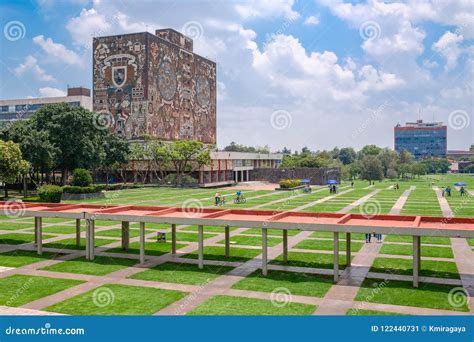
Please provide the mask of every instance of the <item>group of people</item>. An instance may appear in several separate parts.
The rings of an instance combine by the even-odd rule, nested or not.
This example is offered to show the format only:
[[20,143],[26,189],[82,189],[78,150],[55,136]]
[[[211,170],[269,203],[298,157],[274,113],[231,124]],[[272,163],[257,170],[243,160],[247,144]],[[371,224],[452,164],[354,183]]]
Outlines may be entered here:
[[371,243],[371,239],[372,235],[377,241],[377,243],[381,243],[382,241],[382,234],[375,233],[371,234],[371,233],[365,233],[366,243]]
[[221,195],[221,193],[220,192],[216,192],[214,199],[215,199],[215,206],[219,206],[225,204],[226,198],[225,200],[225,196]]
[[451,197],[451,191],[452,191],[450,186],[445,187],[447,188],[442,187],[441,191],[442,197]]
[[399,190],[399,188],[400,188],[398,183],[396,183],[393,187],[394,190]]
[[331,193],[335,193],[333,194],[337,193],[337,188],[335,184],[331,185],[329,185],[330,194]]

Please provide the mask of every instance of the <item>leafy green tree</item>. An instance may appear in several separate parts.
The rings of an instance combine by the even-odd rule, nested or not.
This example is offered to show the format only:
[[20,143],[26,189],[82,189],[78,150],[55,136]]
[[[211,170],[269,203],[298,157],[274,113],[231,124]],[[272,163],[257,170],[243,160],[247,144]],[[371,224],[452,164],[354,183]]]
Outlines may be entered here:
[[360,167],[360,178],[370,181],[377,180],[382,180],[384,175],[383,172],[383,167],[381,162],[376,156],[372,155],[367,155],[361,160]]
[[210,150],[201,142],[193,140],[177,140],[166,146],[169,150],[171,163],[173,164],[176,175],[176,181],[178,185],[182,183],[183,176],[187,175],[210,163]]
[[358,159],[362,160],[365,156],[376,156],[381,152],[381,148],[373,144],[369,145],[365,145],[359,152],[358,155]]
[[347,165],[353,163],[356,159],[356,153],[354,149],[350,147],[344,147],[346,148],[341,148],[337,158],[345,165]]
[[232,141],[229,145],[224,148],[224,151],[235,152],[240,152],[259,153],[263,153],[267,154],[270,153],[270,149],[267,145],[263,147],[255,147],[238,144],[236,142]]
[[421,162],[416,162],[411,165],[411,172],[413,175],[417,175],[418,177],[422,175],[425,175],[427,171],[425,164],[424,164]]
[[384,171],[384,176],[387,177],[387,173],[389,169],[393,169],[395,168],[398,161],[398,154],[394,151],[384,147],[378,155],[378,157],[382,164]]
[[108,184],[109,178],[109,174],[114,171],[121,170],[124,166],[129,160],[130,154],[130,143],[123,138],[113,133],[109,133],[104,136],[103,145],[104,155],[101,161],[101,168],[105,171],[106,175],[106,184]]
[[400,151],[399,156],[399,162],[402,164],[410,164],[413,160],[414,158],[412,154],[408,151],[404,149]]
[[165,171],[172,168],[171,156],[170,151],[165,144],[159,141],[154,141],[150,146],[150,154],[153,161],[154,165],[160,176],[161,180],[165,179]]
[[31,118],[33,127],[35,130],[48,133],[48,139],[57,151],[55,160],[56,168],[60,169],[62,174],[62,184],[65,185],[70,170],[81,167],[90,169],[99,165],[101,160],[102,146],[103,137],[107,132],[94,125],[94,117],[93,113],[81,107],[73,107],[66,103],[46,105],[39,109]]
[[29,170],[30,166],[28,162],[23,159],[21,151],[19,145],[11,141],[6,141],[0,140],[0,180],[4,185],[4,199],[8,198],[8,189],[7,184],[15,182],[17,178],[24,174]]

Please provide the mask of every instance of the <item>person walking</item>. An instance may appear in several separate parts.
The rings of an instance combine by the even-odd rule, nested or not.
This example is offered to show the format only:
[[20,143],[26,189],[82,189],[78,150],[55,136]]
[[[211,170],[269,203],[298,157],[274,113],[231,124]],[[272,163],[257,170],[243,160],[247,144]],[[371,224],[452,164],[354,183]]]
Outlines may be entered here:
[[465,194],[465,188],[462,186],[460,189],[460,195],[462,198]]
[[371,243],[371,235],[370,233],[366,233],[365,235],[366,243]]
[[220,194],[221,193],[217,192],[215,194],[215,206],[218,206],[220,201]]

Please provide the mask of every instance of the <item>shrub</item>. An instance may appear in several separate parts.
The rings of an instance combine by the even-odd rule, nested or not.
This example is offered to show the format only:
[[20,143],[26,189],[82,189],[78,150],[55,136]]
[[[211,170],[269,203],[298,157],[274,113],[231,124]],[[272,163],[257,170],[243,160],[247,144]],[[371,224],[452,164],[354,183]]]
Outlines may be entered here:
[[289,188],[293,188],[301,185],[301,179],[284,179],[279,182],[280,186],[280,188],[285,188],[285,189]]
[[[185,175],[182,177],[181,184],[197,184],[198,182],[198,180],[193,177],[189,175]],[[176,184],[177,182],[176,177],[177,179],[176,174],[169,174],[163,179],[166,184],[170,183],[172,184]]]
[[83,187],[87,187],[92,184],[92,177],[89,171],[85,169],[78,168],[73,171],[72,180],[72,185],[74,186]]
[[61,197],[63,192],[63,190],[60,186],[54,185],[44,185],[39,188],[37,192],[40,200],[42,202],[58,203],[61,201]]
[[93,193],[100,192],[104,189],[104,185],[93,185],[91,186],[83,186],[85,187],[77,186],[64,186],[63,188],[63,192],[66,193],[72,193],[76,194],[87,193]]

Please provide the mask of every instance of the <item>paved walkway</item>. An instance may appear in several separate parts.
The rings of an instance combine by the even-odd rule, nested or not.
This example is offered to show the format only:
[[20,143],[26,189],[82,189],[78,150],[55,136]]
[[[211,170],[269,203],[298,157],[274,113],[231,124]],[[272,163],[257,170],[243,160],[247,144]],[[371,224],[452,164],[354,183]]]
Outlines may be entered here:
[[[366,243],[356,255],[351,263],[351,267],[347,267],[342,274],[337,284],[333,285],[324,297],[322,303],[317,309],[314,314],[319,315],[344,315],[352,306],[352,302],[356,296],[361,285],[367,276],[372,265],[375,259],[378,255],[382,245],[381,243]],[[412,187],[403,193],[392,208],[390,213],[399,212],[403,206],[414,187]],[[367,201],[381,190],[376,190],[340,211],[343,212],[348,212],[358,205],[363,203],[362,199]]]
[[[470,298],[469,303],[470,312],[474,314],[474,255],[471,248],[465,239],[457,238],[450,238],[456,264],[457,265],[463,287]],[[439,204],[445,217],[449,218],[454,217],[454,213],[451,208],[446,198],[442,196],[441,190],[434,186],[433,189],[436,193]]]

